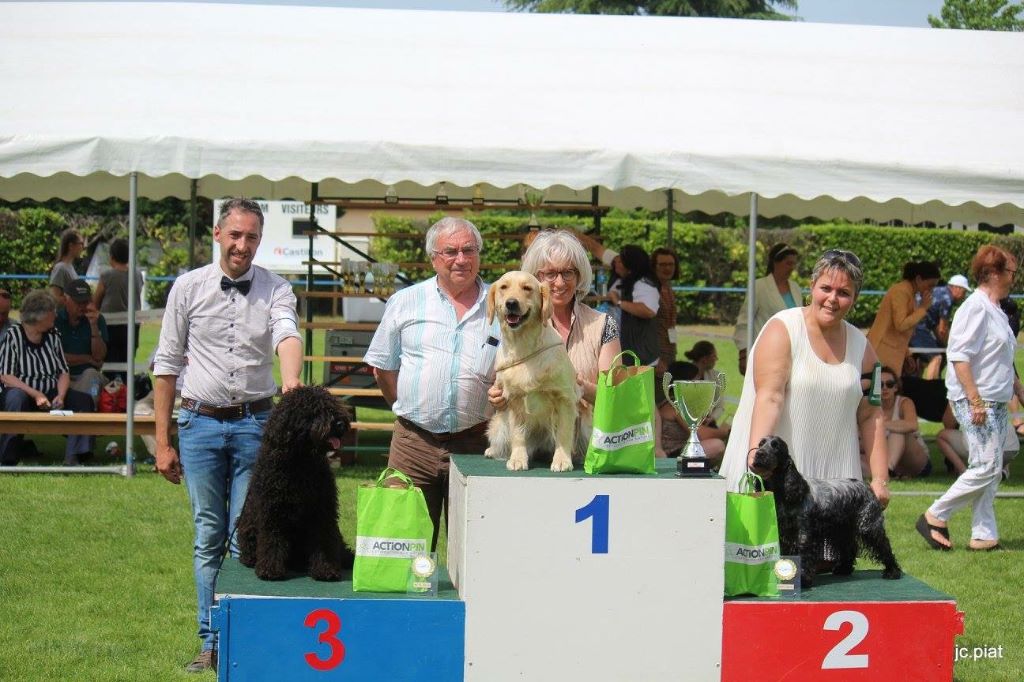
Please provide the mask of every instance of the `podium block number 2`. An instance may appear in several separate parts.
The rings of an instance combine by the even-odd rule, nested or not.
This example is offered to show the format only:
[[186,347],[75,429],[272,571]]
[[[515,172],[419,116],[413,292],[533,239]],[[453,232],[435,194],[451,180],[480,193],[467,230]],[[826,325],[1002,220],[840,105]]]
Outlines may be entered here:
[[318,671],[326,671],[335,668],[343,661],[345,654],[345,646],[336,636],[340,631],[342,625],[339,617],[334,611],[322,608],[311,611],[306,617],[303,623],[305,627],[314,628],[321,622],[326,622],[327,626],[317,637],[318,643],[329,645],[330,655],[322,659],[317,653],[309,652],[304,655],[305,660],[309,666]]
[[849,610],[835,612],[829,615],[823,626],[825,630],[836,631],[840,630],[843,624],[849,623],[851,627],[850,632],[828,652],[822,662],[821,669],[852,669],[869,667],[869,656],[865,654],[849,654],[851,650],[863,641],[869,631],[869,623],[867,617],[861,612]]
[[608,554],[609,524],[609,495],[605,494],[594,495],[592,500],[584,506],[575,510],[575,522],[579,523],[592,518],[591,547],[592,554]]

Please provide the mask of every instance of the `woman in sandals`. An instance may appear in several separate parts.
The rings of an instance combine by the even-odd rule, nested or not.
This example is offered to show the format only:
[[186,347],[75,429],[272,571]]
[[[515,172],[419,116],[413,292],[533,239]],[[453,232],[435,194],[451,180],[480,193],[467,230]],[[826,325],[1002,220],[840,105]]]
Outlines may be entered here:
[[931,547],[942,550],[952,549],[947,522],[955,511],[972,504],[972,532],[969,548],[976,551],[986,551],[1000,548],[994,505],[995,496],[1001,477],[1003,446],[1009,424],[1007,405],[1014,395],[1024,401],[1024,387],[1016,376],[1013,363],[1016,339],[998,302],[1010,293],[1018,267],[1015,258],[1008,252],[992,245],[983,245],[972,260],[971,272],[978,285],[953,317],[946,354],[953,371],[947,371],[946,382],[948,397],[968,447],[968,466],[944,495],[935,502],[917,520],[916,529]]

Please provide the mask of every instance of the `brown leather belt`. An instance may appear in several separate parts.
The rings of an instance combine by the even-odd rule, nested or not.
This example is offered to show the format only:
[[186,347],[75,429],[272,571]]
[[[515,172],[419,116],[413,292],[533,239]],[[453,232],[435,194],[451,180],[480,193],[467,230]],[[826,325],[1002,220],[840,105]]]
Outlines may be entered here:
[[487,421],[481,422],[473,426],[458,432],[450,433],[434,433],[426,430],[409,420],[399,416],[397,419],[405,428],[443,443],[459,437],[479,435],[485,433],[488,425]]
[[221,420],[231,420],[240,419],[249,414],[270,410],[273,406],[273,401],[269,397],[254,401],[223,406],[216,406],[200,402],[190,398],[182,398],[181,403],[182,408],[204,416],[212,417]]

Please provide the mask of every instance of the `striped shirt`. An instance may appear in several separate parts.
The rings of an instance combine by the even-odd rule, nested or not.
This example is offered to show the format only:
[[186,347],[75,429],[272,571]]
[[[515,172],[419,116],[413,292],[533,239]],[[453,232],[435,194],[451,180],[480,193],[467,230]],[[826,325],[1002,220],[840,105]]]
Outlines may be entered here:
[[188,357],[188,369],[182,385],[182,395],[210,405],[223,406],[272,396],[278,391],[273,376],[274,353],[280,343],[289,336],[302,340],[297,331],[296,298],[289,283],[283,278],[255,264],[238,281],[252,280],[250,292],[246,296],[232,288],[222,291],[220,283],[224,274],[218,262],[187,272],[176,280],[168,296],[157,351],[154,358],[154,374],[158,376],[180,376],[184,370],[186,350]]
[[33,389],[47,394],[57,389],[57,381],[62,374],[67,374],[69,370],[63,353],[59,334],[54,328],[44,334],[41,343],[37,344],[29,340],[21,324],[8,329],[0,341],[0,374],[13,375]]
[[487,391],[494,380],[494,363],[499,335],[497,321],[488,325],[485,302],[488,286],[478,278],[479,295],[475,304],[458,321],[453,303],[439,287],[436,277],[399,291],[389,299],[381,322],[364,356],[367,365],[384,370],[398,370],[397,399],[392,408],[394,413],[433,433],[454,433],[476,425],[488,418],[492,411],[487,399]]

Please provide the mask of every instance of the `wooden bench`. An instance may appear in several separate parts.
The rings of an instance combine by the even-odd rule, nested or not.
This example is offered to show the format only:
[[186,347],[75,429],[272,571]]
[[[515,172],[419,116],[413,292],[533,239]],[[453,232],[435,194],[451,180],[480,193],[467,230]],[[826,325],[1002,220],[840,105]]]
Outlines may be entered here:
[[[16,434],[65,435],[71,434],[95,436],[106,435],[116,436],[125,434],[127,415],[123,413],[77,413],[70,415],[53,415],[46,412],[0,412],[0,433]],[[155,417],[151,415],[135,415],[134,420],[134,435],[155,435]],[[172,420],[171,424],[172,434],[176,429],[176,422]]]

